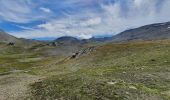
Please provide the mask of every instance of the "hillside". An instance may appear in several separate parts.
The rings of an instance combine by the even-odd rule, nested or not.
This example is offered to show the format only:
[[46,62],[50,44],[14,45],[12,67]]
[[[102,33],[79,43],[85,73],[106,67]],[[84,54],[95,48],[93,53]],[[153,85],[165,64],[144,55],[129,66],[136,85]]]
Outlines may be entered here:
[[133,29],[127,30],[115,36],[113,36],[113,41],[116,42],[126,41],[137,40],[154,40],[169,39],[170,37],[170,22],[165,22],[167,23],[161,23],[148,25]]
[[55,40],[54,42],[58,43],[58,45],[78,45],[79,43],[79,46],[82,42],[82,41],[78,39],[73,37],[65,36],[66,37],[61,37]]
[[14,42],[19,42],[19,40],[17,38],[6,33],[2,30],[0,30],[0,42],[7,42],[5,43]]
[[62,37],[55,40],[56,45],[69,45],[76,44],[74,45],[90,44],[94,44],[92,45],[99,44],[100,46],[100,42],[102,45],[103,43],[114,42],[132,41],[137,40],[156,40],[169,39],[170,37],[170,22],[165,22],[167,23],[159,23],[148,25],[147,25],[137,28],[127,30],[116,35],[111,37],[102,37],[98,38],[92,37],[94,38],[80,40],[76,38],[72,37]]
[[38,41],[30,39],[18,38],[11,35],[2,30],[0,30],[0,42],[3,43],[10,44],[11,43],[15,45],[24,46],[22,47],[30,46],[42,43],[45,43],[41,41]]
[[54,49],[57,47],[49,46],[36,45],[36,47],[23,48],[22,46],[7,46],[4,44],[0,44],[1,49],[0,60],[0,97],[6,99],[10,99],[17,100],[23,98],[35,100],[44,100],[48,99],[51,100],[55,99],[78,100],[94,100],[98,99],[103,100],[137,100],[135,99],[142,100],[169,100],[170,98],[169,90],[170,86],[169,77],[170,65],[170,47],[170,40],[164,40],[160,41],[142,41],[138,42],[116,43],[110,43],[100,46],[93,47],[92,49],[83,49],[78,53],[82,53],[76,58],[68,55],[62,55],[52,56],[47,53],[46,50]]
[[[32,100],[56,100],[54,99],[63,100],[170,100],[170,56],[170,41],[168,36],[164,38],[166,34],[169,34],[169,29],[165,30],[169,23],[163,24],[156,24],[144,26],[136,29],[126,31],[118,35],[119,39],[109,38],[93,38],[86,40],[82,40],[72,37],[62,37],[50,42],[45,42],[22,39],[18,39],[10,35],[11,38],[19,40],[20,44],[12,46],[6,45],[7,43],[11,42],[10,38],[3,39],[0,43],[0,99],[5,100],[21,100],[25,99]],[[2,37],[9,37],[6,33],[2,32],[1,31]],[[137,38],[131,37],[132,33],[140,36]],[[150,37],[147,35],[150,30],[152,30]],[[25,43],[31,44],[28,47]],[[126,40],[124,37],[127,35]]]
[[170,98],[169,90],[170,86],[170,79],[169,74],[170,68],[169,63],[170,65],[170,40],[164,40],[162,41],[153,41],[133,42],[117,44],[109,44],[97,47],[89,53],[78,57],[78,58],[63,60],[49,67],[45,67],[40,70],[38,67],[35,71],[48,77],[31,85],[32,93],[32,99],[49,99],[54,100],[52,99],[77,100],[98,100],[96,99],[103,100],[169,100]]

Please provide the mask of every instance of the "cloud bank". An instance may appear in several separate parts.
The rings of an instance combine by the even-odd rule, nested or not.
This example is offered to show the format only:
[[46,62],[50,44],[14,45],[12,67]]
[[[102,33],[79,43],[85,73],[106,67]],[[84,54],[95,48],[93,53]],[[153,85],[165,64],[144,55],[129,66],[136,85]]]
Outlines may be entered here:
[[[0,16],[1,20],[6,21],[13,22],[17,24],[23,23],[24,29],[17,31],[11,31],[10,33],[18,37],[31,38],[57,37],[66,36],[72,36],[85,39],[95,36],[115,35],[116,34],[127,29],[133,28],[148,24],[155,23],[170,21],[170,0],[106,0],[91,0],[65,0],[61,1],[57,0],[51,0],[54,1],[51,5],[50,1],[44,0],[46,1],[39,1],[38,5],[33,3],[36,1],[31,0],[0,0],[0,4],[3,6],[0,6]],[[35,21],[43,21],[42,23],[38,23],[27,28],[25,28],[28,24]],[[8,4],[13,2],[14,8],[10,8],[10,4]],[[58,7],[53,6],[58,4]]]

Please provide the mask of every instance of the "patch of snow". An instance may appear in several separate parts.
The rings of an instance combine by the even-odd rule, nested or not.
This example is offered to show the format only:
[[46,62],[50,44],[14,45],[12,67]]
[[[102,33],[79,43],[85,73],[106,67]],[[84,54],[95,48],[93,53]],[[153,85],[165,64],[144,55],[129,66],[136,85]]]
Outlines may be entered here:
[[168,29],[170,29],[170,26],[168,26]]

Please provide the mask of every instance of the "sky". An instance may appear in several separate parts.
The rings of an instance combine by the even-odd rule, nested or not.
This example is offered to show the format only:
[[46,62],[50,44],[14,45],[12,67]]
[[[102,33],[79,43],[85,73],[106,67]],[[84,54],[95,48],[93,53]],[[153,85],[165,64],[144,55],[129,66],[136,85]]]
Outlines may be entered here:
[[134,28],[149,24],[165,22],[170,21],[170,0],[0,0],[0,29],[2,29],[10,34],[20,38],[30,38],[28,39],[35,38],[56,38],[64,36],[71,36],[76,37],[82,39],[86,39],[94,37],[103,36],[112,36],[117,34],[125,30]]

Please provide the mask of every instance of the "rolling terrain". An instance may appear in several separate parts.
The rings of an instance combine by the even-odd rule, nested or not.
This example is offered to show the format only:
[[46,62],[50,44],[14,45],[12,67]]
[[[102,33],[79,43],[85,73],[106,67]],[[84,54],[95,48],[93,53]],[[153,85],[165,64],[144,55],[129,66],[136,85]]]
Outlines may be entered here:
[[[0,33],[1,42],[0,43],[0,100],[24,100],[22,99],[31,100],[170,100],[170,56],[169,23],[162,23],[160,24],[153,24],[130,30],[123,32],[115,36],[108,38],[94,38],[87,40],[81,40],[71,37],[62,37],[50,42],[35,41],[31,40],[19,39],[9,35],[2,31]],[[8,45],[9,42],[13,42],[17,45]]]
[[79,57],[75,59],[63,60],[63,61],[45,69],[46,71],[42,74],[49,75],[49,77],[41,81],[31,84],[32,95],[32,99],[48,99],[55,100],[53,99],[66,100],[126,100],[169,100],[170,96],[169,91],[170,87],[169,83],[170,83],[169,71],[170,71],[170,40],[165,40],[163,41],[147,41],[133,42],[118,44],[109,44],[94,48],[96,49],[88,54]]

